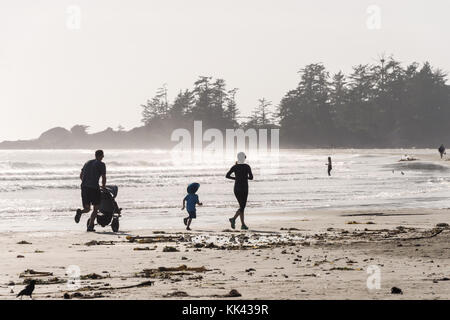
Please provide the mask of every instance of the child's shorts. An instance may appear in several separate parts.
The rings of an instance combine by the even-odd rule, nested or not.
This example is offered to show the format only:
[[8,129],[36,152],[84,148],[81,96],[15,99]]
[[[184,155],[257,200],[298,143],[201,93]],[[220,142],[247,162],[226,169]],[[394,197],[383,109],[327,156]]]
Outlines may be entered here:
[[191,219],[195,219],[196,217],[196,211],[188,211],[189,217]]

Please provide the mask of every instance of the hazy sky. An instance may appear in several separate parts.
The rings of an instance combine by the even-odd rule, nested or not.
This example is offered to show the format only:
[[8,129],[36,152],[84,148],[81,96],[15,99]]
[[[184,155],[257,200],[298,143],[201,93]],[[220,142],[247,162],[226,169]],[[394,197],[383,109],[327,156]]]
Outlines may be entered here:
[[[157,88],[167,82],[171,99],[180,89],[190,88],[200,74],[224,78],[230,88],[239,87],[238,104],[246,115],[257,103],[257,99],[263,97],[277,104],[286,91],[295,87],[298,81],[297,71],[307,63],[322,62],[332,71],[350,71],[351,66],[359,63],[374,62],[382,53],[391,54],[403,62],[427,61],[450,72],[450,31],[450,0],[377,0],[373,1],[357,0],[328,1],[314,0],[124,0],[0,0],[0,140],[31,138],[54,126],[70,127],[78,123],[92,126],[91,132],[121,124],[127,129],[140,125],[140,104],[153,96]],[[381,9],[380,29],[377,29],[376,8]],[[375,5],[375,11],[367,11],[370,5]]]

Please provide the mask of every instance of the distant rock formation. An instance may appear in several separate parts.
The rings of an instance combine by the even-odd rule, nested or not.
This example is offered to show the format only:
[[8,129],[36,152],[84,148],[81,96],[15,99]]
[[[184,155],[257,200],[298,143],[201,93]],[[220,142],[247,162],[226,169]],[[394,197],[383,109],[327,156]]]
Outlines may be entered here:
[[56,127],[46,131],[40,135],[37,139],[13,141],[4,141],[0,143],[0,149],[68,149],[87,148],[91,149],[100,148],[167,148],[171,146],[170,137],[170,133],[156,132],[155,128],[145,127],[138,127],[128,131],[121,130],[117,131],[111,128],[107,128],[106,130],[90,134],[86,132],[87,126],[77,125],[70,130],[60,127]]

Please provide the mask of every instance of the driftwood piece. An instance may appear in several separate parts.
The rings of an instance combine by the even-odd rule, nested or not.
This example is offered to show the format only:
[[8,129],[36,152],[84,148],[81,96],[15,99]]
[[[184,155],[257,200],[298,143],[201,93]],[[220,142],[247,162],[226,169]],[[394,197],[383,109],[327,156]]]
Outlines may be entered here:
[[405,238],[397,239],[400,240],[404,241],[409,240],[416,240],[427,239],[432,238],[438,235],[443,232],[444,229],[438,228],[436,228],[431,231],[435,230],[433,231],[435,232],[430,235],[417,237]]
[[44,272],[36,271],[32,269],[27,269],[19,275],[20,278],[33,277],[42,277],[53,276],[53,273],[51,272]]

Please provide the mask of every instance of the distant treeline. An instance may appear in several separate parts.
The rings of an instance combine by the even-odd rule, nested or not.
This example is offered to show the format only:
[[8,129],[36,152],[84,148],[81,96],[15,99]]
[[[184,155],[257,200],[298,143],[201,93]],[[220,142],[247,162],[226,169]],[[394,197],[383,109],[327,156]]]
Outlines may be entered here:
[[450,135],[450,88],[446,83],[446,74],[439,69],[433,69],[429,63],[422,64],[413,63],[405,67],[392,58],[382,59],[378,65],[367,64],[354,67],[352,73],[347,76],[340,72],[331,77],[322,64],[310,64],[300,71],[301,79],[297,87],[286,94],[279,105],[278,114],[280,120],[282,143],[294,146],[306,144],[315,146],[382,147],[434,147],[446,142]]
[[280,128],[281,145],[286,147],[435,147],[450,137],[450,88],[446,83],[446,74],[439,69],[432,68],[429,63],[412,63],[404,67],[392,57],[386,59],[382,58],[377,64],[356,65],[350,75],[345,75],[341,72],[331,75],[321,63],[307,65],[299,71],[300,80],[296,88],[287,92],[278,105],[273,107],[271,102],[261,98],[248,120],[238,122],[239,111],[235,98],[238,89],[227,90],[224,79],[213,80],[209,77],[202,77],[195,82],[192,90],[180,91],[172,103],[167,102],[167,90],[163,87],[143,106],[142,119],[145,126],[155,132],[163,132],[165,137],[173,128],[188,127],[195,120],[202,120],[205,128]]
[[340,72],[331,75],[321,63],[309,64],[299,71],[299,82],[295,88],[287,92],[280,102],[275,105],[263,98],[258,100],[250,117],[240,117],[239,109],[236,102],[237,88],[227,89],[225,80],[202,76],[194,83],[193,88],[180,91],[172,101],[168,101],[167,88],[163,87],[157,90],[156,95],[141,106],[143,126],[125,132],[121,126],[116,130],[109,128],[104,131],[92,134],[87,133],[87,126],[79,125],[73,127],[70,131],[63,128],[54,128],[42,134],[37,140],[6,142],[0,143],[0,148],[122,148],[163,148],[172,146],[171,133],[178,128],[192,130],[194,121],[202,120],[204,129],[215,128],[219,129],[280,128],[280,147],[357,147],[361,148],[384,147],[436,147],[450,138],[450,86],[446,84],[446,73],[427,64],[412,63],[405,66],[391,57],[374,64],[356,65],[348,76]]

